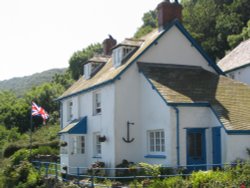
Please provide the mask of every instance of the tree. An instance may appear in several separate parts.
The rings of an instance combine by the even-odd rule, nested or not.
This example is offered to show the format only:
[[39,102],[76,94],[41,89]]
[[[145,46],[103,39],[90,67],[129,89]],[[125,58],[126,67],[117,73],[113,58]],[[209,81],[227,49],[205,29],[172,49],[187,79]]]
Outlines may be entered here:
[[83,66],[87,61],[89,59],[96,53],[98,54],[102,53],[102,45],[99,43],[95,44],[92,44],[87,47],[87,48],[80,51],[75,52],[71,57],[69,61],[69,70],[71,74],[73,79],[76,80],[81,76],[79,75],[83,75]]
[[138,29],[134,35],[135,38],[139,38],[147,34],[153,30],[153,29],[158,27],[157,16],[156,10],[152,11],[150,11],[144,14],[142,19],[143,21],[143,25],[140,27]]
[[14,93],[5,91],[7,92],[0,92],[0,124],[4,125],[7,129],[12,129],[10,128],[18,127],[19,131],[23,132],[27,130],[28,130],[29,126],[30,114],[30,108],[28,104],[23,99],[15,97]]
[[229,35],[227,39],[229,44],[231,48],[234,48],[241,42],[250,38],[250,20],[249,20],[246,27],[243,28],[241,33],[240,34],[230,35]]

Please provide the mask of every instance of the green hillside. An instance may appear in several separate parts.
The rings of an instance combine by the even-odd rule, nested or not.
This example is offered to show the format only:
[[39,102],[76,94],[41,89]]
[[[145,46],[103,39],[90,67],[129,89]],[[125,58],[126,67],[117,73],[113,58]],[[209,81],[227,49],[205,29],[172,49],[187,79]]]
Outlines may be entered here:
[[38,86],[46,82],[50,82],[55,74],[61,74],[65,72],[66,70],[66,68],[61,68],[63,69],[51,69],[40,73],[36,73],[32,75],[28,76],[21,77],[17,77],[7,80],[0,81],[0,91],[9,90],[13,91],[13,92],[19,96],[21,96],[28,90],[35,86]]

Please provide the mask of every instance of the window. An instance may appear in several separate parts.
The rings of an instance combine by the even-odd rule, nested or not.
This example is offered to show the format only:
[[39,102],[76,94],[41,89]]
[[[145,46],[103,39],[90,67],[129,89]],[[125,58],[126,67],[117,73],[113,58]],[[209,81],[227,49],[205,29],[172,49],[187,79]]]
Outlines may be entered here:
[[88,63],[84,65],[84,75],[85,79],[90,79],[91,76],[91,72],[92,68],[91,63]]
[[113,50],[112,58],[113,60],[113,64],[115,67],[115,68],[119,67],[122,63],[123,59],[127,57],[126,56],[135,48],[131,47],[125,46],[121,46]]
[[95,92],[93,98],[94,98],[93,105],[94,112],[92,113],[95,115],[101,114],[102,109],[101,108],[101,93],[99,92]]
[[71,101],[70,100],[67,104],[67,121],[71,121],[73,117],[73,102]]
[[100,157],[100,156],[102,152],[101,150],[102,150],[101,146],[101,142],[99,141],[100,135],[99,133],[95,133],[94,136],[94,156],[96,157]]
[[148,149],[149,153],[151,153],[155,154],[165,152],[165,135],[163,130],[154,130],[152,131],[148,131]]
[[85,152],[85,137],[83,136],[74,136],[73,139],[73,153],[76,154],[84,154]]
[[235,79],[235,77],[234,73],[229,73],[229,77],[233,79]]

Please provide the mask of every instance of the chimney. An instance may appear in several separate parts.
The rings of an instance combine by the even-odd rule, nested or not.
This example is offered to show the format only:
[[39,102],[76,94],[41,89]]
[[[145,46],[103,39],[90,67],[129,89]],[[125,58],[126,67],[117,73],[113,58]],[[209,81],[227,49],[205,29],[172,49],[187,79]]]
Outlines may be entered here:
[[112,53],[112,49],[116,44],[117,41],[110,35],[109,34],[109,38],[105,39],[103,42],[103,51],[104,55],[111,55]]
[[164,1],[160,3],[157,7],[158,17],[158,22],[159,30],[162,30],[167,24],[175,19],[178,19],[180,22],[182,19],[182,7],[178,2],[178,0],[176,0],[172,3],[168,0],[164,0]]

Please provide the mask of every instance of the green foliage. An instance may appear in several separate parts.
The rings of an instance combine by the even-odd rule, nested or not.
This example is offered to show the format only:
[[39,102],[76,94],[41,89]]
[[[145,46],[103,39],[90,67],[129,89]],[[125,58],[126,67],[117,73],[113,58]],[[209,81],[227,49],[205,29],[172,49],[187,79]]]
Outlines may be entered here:
[[143,25],[140,27],[138,29],[134,35],[135,38],[139,38],[149,33],[155,28],[157,28],[158,23],[157,20],[157,14],[155,9],[154,11],[150,11],[144,14],[142,19],[143,21]]
[[86,48],[80,51],[75,52],[71,57],[69,61],[69,70],[71,74],[73,79],[76,80],[82,75],[83,75],[83,66],[87,61],[89,59],[96,53],[99,54],[102,52],[102,45],[98,43],[96,44],[92,44],[90,45]]
[[173,188],[185,188],[189,187],[190,184],[181,177],[179,176],[175,176],[177,177],[173,177],[162,179],[164,180],[156,179],[152,180],[149,185],[149,186],[146,187],[150,188],[156,188],[160,187]]
[[53,69],[39,73],[34,74],[30,76],[21,77],[17,78],[14,78],[7,80],[0,81],[0,91],[2,91],[6,90],[11,91],[16,95],[19,97],[22,97],[25,93],[25,92],[33,87],[38,86],[46,82],[50,82],[56,73],[57,74],[62,74],[64,73],[66,69]]
[[26,188],[35,187],[39,181],[39,177],[38,173],[34,168],[31,163],[30,163],[26,161],[22,161],[19,165],[15,165],[9,166],[4,170],[4,173],[5,177],[3,183],[4,181],[4,187],[9,188],[15,187],[18,188]]
[[161,176],[161,174],[160,170],[162,166],[160,165],[153,165],[146,163],[139,163],[139,167],[141,167],[146,175],[152,176],[154,177],[158,177],[160,174]]
[[69,88],[73,83],[74,81],[72,78],[69,70],[68,70],[63,74],[56,74],[53,76],[52,83],[55,83],[60,85],[65,89]]
[[243,28],[240,34],[230,35],[229,35],[227,39],[230,46],[232,48],[236,47],[239,43],[250,38],[250,20],[249,20],[246,27]]
[[5,91],[6,92],[0,92],[0,124],[5,125],[6,129],[10,129],[14,127],[18,127],[18,129],[22,132],[28,129],[30,113],[28,104],[22,99],[15,96],[14,93]]
[[[227,38],[230,35],[238,35],[241,31],[243,27],[249,19],[249,11],[246,11],[246,7],[250,8],[246,0],[237,0],[233,1],[229,0],[222,1],[212,0],[195,0],[197,1],[189,0],[183,0],[182,3],[184,8],[183,11],[183,20],[184,24],[187,29],[198,42],[202,45],[205,50],[213,59],[220,58],[224,56],[226,51],[233,47],[231,43],[230,46]],[[236,36],[230,41],[235,40],[238,42],[242,41],[242,38]]]
[[58,155],[59,153],[59,152],[58,148],[53,148],[49,146],[41,146],[39,147],[32,152],[33,155],[39,155],[37,154],[42,155]]

